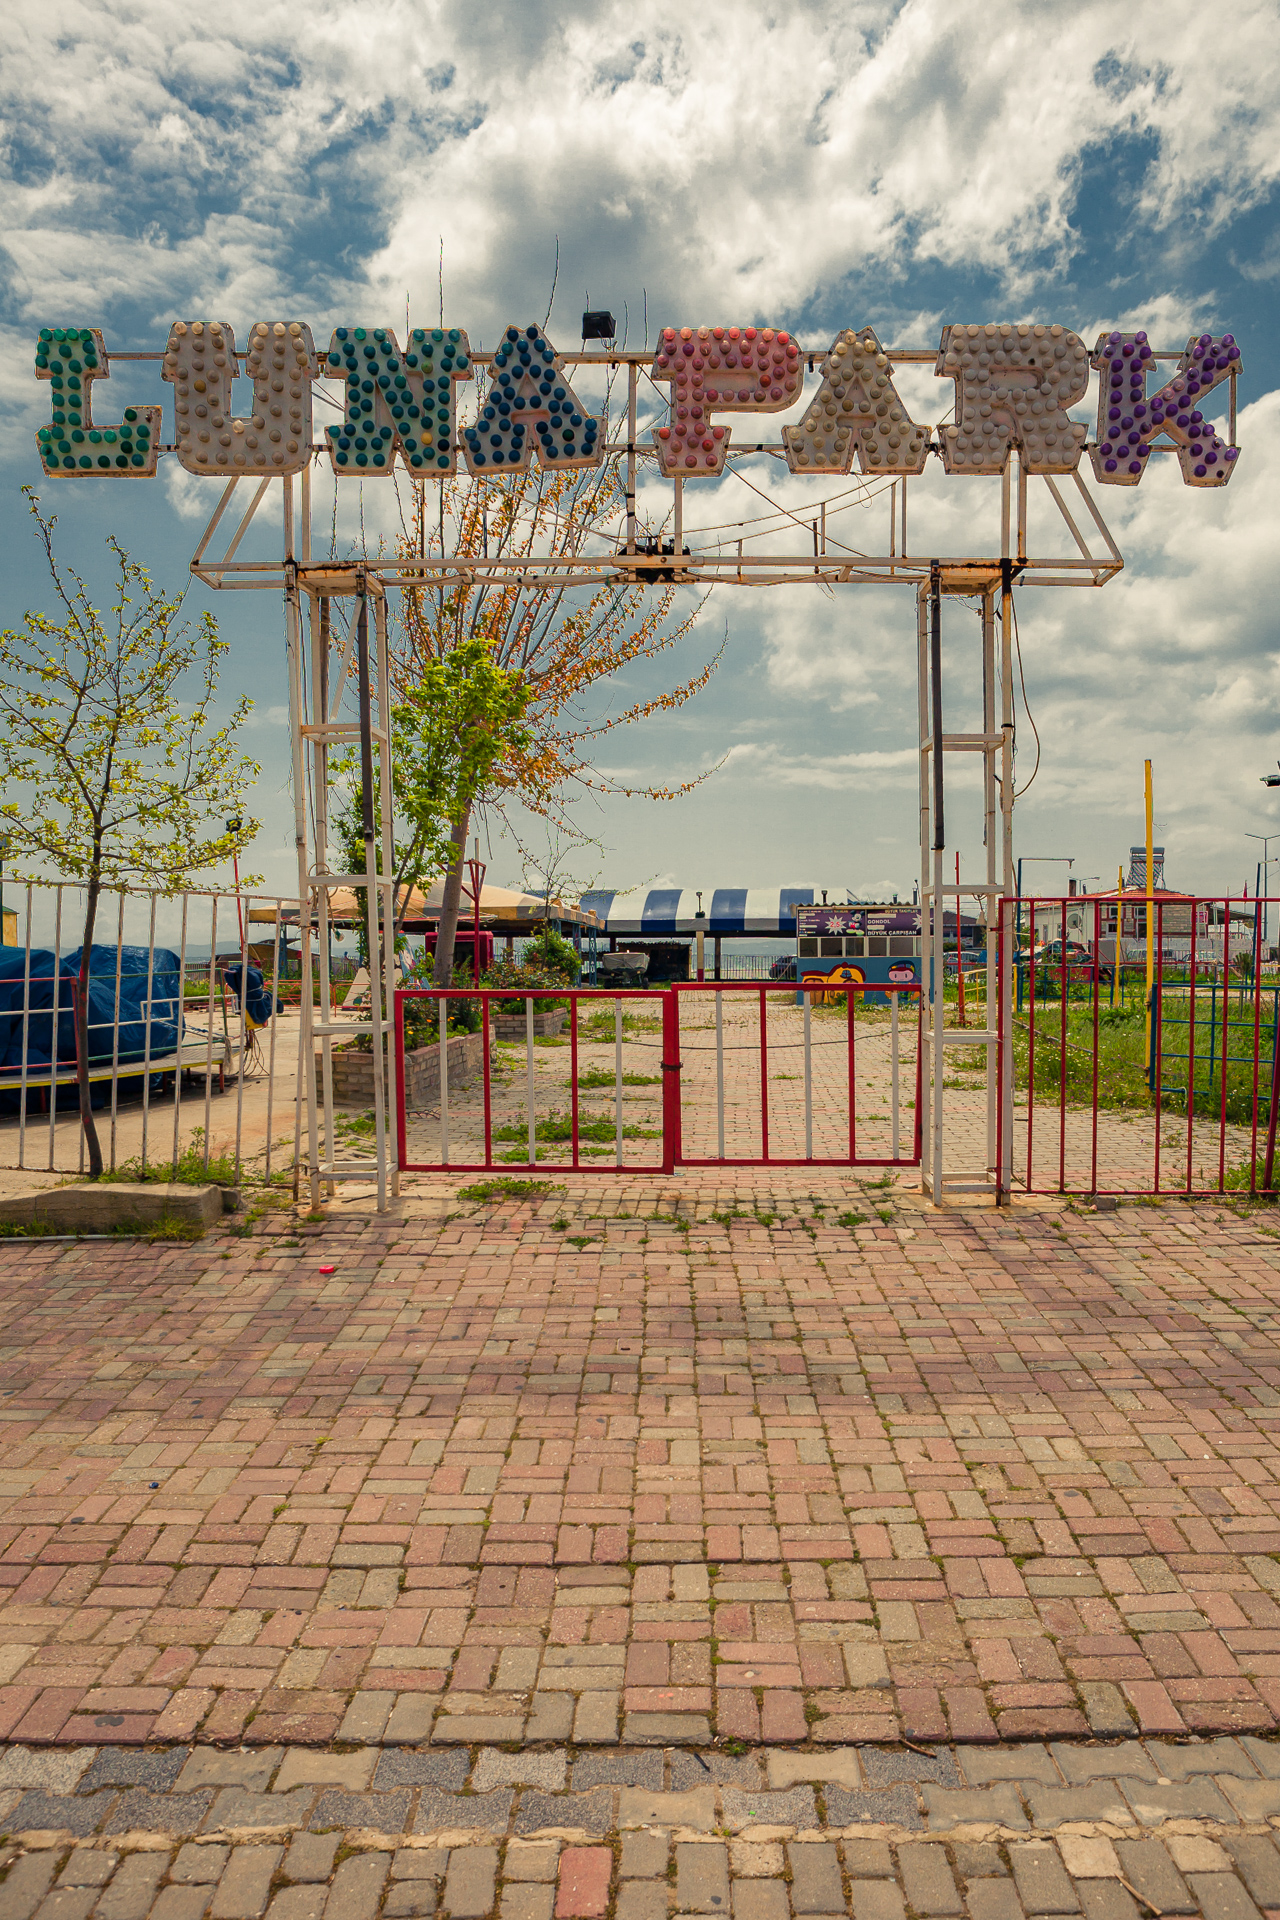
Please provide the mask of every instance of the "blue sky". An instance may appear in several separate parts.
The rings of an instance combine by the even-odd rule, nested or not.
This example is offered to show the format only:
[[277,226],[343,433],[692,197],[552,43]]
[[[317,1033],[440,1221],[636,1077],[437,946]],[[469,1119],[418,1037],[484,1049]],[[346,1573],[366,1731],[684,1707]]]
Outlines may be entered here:
[[[1128,565],[1104,592],[1025,592],[1019,611],[1028,700],[1041,740],[1040,766],[1018,810],[1018,851],[1074,855],[1076,874],[1110,876],[1141,833],[1142,759],[1151,756],[1170,881],[1215,892],[1253,878],[1254,832],[1280,822],[1280,802],[1257,783],[1278,753],[1275,309],[1279,286],[1280,46],[1273,7],[1245,6],[1221,34],[1199,5],[916,0],[902,6],[807,0],[709,10],[674,4],[313,4],[231,0],[208,12],[64,0],[11,18],[3,73],[0,511],[6,548],[3,624],[46,596],[18,488],[40,477],[33,434],[43,415],[31,352],[40,325],[99,325],[114,348],[161,347],[174,317],[230,319],[242,345],[254,319],[303,318],[321,343],[334,324],[435,315],[442,249],[446,319],[488,344],[507,321],[542,318],[558,242],[560,271],[551,338],[571,348],[586,298],[642,324],[773,323],[820,347],[839,326],[874,323],[883,341],[928,348],[946,321],[1059,320],[1091,342],[1103,325],[1144,325],[1162,347],[1204,328],[1233,332],[1243,348],[1239,469],[1224,493],[1185,490],[1172,460],[1154,462],[1140,489],[1099,496]],[[914,613],[907,591],[718,590],[710,596],[683,654],[601,695],[621,704],[690,669],[728,632],[720,672],[691,706],[626,734],[623,778],[664,782],[719,766],[694,795],[670,804],[614,800],[578,812],[603,849],[578,864],[603,884],[761,885],[817,879],[872,893],[909,887],[915,870]],[[98,579],[112,530],[167,583],[182,579],[213,488],[164,467],[151,483],[42,484],[68,557]],[[291,865],[282,621],[270,596],[191,594],[214,605],[232,649],[226,687],[256,699],[250,746],[263,765],[254,867],[288,890]],[[935,462],[912,498],[912,549],[990,547],[991,483],[944,477]],[[395,517],[387,482],[341,491],[340,539],[375,538]],[[690,491],[687,525],[724,523],[765,509],[741,481]],[[948,612],[949,681],[960,707],[973,663],[972,619]],[[797,507],[849,489],[746,469],[770,499]],[[952,394],[926,367],[902,382],[917,419],[940,420]],[[975,795],[957,782],[954,816],[967,871],[981,858]],[[171,402],[153,370],[117,367],[112,396]],[[493,876],[519,879],[515,845],[494,837]],[[1035,742],[1020,724],[1019,784],[1031,775]]]

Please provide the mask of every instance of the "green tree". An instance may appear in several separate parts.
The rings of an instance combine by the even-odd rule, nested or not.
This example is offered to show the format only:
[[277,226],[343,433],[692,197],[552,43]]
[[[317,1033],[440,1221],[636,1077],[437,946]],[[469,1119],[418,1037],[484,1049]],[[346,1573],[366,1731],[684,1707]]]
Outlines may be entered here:
[[[102,1173],[103,1162],[90,1102],[88,1035],[89,967],[99,899],[103,887],[134,883],[169,894],[189,885],[194,875],[244,849],[260,823],[243,816],[244,795],[259,766],[239,752],[234,738],[252,703],[243,697],[221,727],[211,719],[220,666],[227,649],[208,613],[193,626],[181,618],[183,595],[168,599],[112,535],[116,582],[108,613],[95,609],[82,578],[56,560],[53,538],[56,516],[42,517],[38,496],[25,487],[62,617],[27,611],[21,630],[0,632],[0,814],[15,853],[47,868],[85,888],[85,912],[75,1019],[80,1110],[92,1178]],[[223,815],[242,815],[235,831],[225,829]]]

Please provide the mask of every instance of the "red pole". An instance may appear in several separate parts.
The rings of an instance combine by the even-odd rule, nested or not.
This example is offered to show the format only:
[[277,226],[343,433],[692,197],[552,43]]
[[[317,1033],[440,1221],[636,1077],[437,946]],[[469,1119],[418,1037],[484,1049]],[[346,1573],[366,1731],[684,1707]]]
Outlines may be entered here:
[[769,1158],[768,1077],[766,989],[761,987],[759,993],[761,1097],[762,1162],[767,1163]]
[[1098,1146],[1099,1019],[1100,985],[1101,902],[1094,901],[1094,914],[1092,1038],[1092,1130],[1090,1190],[1097,1195]]

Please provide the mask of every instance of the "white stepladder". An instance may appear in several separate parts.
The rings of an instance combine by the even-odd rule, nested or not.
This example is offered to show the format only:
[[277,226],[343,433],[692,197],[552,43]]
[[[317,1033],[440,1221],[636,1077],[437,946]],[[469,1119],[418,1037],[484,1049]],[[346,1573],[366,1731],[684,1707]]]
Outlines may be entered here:
[[[301,977],[297,1118],[295,1124],[296,1165],[307,1172],[313,1209],[338,1180],[376,1181],[378,1211],[399,1193],[399,1164],[387,1148],[397,1106],[397,1061],[394,1041],[395,917],[391,782],[390,687],[386,591],[376,570],[362,566],[310,563],[310,469],[301,474],[301,531],[295,555],[292,479],[284,478],[285,591],[295,836],[298,870]],[[365,894],[369,982],[368,1019],[355,1023],[333,1019],[330,967],[331,895],[337,888]],[[372,1048],[375,1163],[340,1157],[335,1125],[332,1045],[366,1035]],[[334,871],[329,864],[329,755],[332,747],[358,742],[363,866],[358,872]],[[352,602],[348,632],[335,644],[331,614],[334,599]],[[340,720],[345,688],[354,674],[359,718]],[[312,991],[312,934],[315,938],[315,987]],[[305,1154],[301,1151],[305,1113]]]

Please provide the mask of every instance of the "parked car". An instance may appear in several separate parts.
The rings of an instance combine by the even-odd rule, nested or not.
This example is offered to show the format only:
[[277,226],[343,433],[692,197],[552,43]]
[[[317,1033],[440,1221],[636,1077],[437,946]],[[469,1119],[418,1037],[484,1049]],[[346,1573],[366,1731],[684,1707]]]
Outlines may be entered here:
[[795,982],[798,977],[798,964],[796,955],[784,955],[772,960],[769,969],[769,978],[773,980]]
[[1019,951],[1018,960],[1021,965],[1033,964],[1037,967],[1060,977],[1064,967],[1069,981],[1092,980],[1096,975],[1101,983],[1110,984],[1113,970],[1109,963],[1096,961],[1093,951],[1089,946],[1079,941],[1060,939],[1040,944],[1033,949]]

